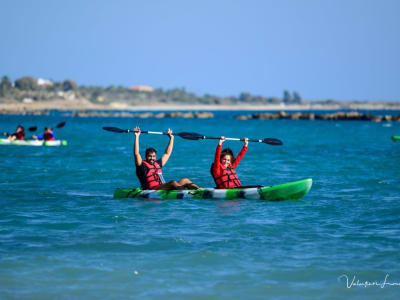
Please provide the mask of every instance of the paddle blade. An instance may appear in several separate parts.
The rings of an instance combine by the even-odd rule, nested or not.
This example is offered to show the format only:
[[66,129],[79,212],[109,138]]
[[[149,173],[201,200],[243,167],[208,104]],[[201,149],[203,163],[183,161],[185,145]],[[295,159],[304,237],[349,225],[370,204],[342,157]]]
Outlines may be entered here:
[[62,122],[60,123],[55,127],[57,128],[61,128],[65,126],[66,122]]
[[114,132],[119,133],[125,133],[129,131],[121,129],[120,128],[112,127],[103,127],[103,130]]
[[37,130],[37,126],[34,126],[27,129],[31,132],[33,132]]
[[268,145],[278,146],[283,145],[283,142],[278,139],[272,138],[265,138],[263,141],[263,143],[270,144]]
[[176,134],[182,138],[190,140],[197,140],[205,138],[203,137],[205,136],[195,133],[188,132],[184,132]]

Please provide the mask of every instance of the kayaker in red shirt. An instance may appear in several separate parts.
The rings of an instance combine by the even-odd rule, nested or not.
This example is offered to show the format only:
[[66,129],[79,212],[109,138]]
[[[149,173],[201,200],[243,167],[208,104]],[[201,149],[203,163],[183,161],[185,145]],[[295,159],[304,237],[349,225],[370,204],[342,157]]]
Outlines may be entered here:
[[235,158],[233,153],[231,149],[227,148],[221,151],[222,147],[222,143],[225,141],[225,137],[222,135],[216,149],[214,161],[211,167],[211,174],[215,182],[218,189],[225,189],[241,187],[242,186],[239,180],[235,169],[239,164],[241,160],[245,154],[248,148],[248,138],[244,138],[244,144],[241,150],[236,158]]
[[18,125],[15,133],[14,133],[7,138],[10,140],[25,140],[25,130],[23,126],[19,125]]
[[154,148],[147,148],[145,155],[146,159],[142,160],[139,150],[139,137],[141,132],[139,126],[134,129],[135,138],[134,145],[134,154],[136,169],[136,174],[140,181],[142,189],[163,190],[173,190],[196,189],[200,188],[188,178],[184,178],[177,181],[173,180],[165,183],[162,173],[162,168],[167,162],[172,152],[173,148],[174,137],[171,130],[168,129],[169,142],[165,152],[160,159],[157,160],[156,156],[157,152]]

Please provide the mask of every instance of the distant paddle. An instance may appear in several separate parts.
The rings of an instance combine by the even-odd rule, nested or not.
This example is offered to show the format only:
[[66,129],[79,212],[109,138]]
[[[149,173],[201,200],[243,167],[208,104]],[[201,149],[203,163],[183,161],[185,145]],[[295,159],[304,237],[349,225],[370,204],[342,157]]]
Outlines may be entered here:
[[65,126],[66,124],[66,122],[62,122],[60,123],[55,127],[57,128],[61,128]]
[[[61,128],[65,126],[66,124],[66,122],[62,122],[58,124],[57,124],[55,128]],[[28,130],[31,132],[35,131],[37,130],[37,126],[32,126],[34,127],[30,127]]]
[[[191,140],[210,139],[214,139],[218,140],[221,138],[217,137],[210,137],[202,135],[197,133],[187,132],[182,132],[180,133],[173,133],[173,135],[178,136],[182,138]],[[255,142],[268,144],[274,146],[278,146],[283,145],[283,142],[278,139],[274,138],[264,138],[263,140],[257,139],[248,139],[249,142]],[[122,129],[115,127],[103,127],[104,130],[119,133],[130,133],[135,131],[131,129]],[[153,134],[168,135],[168,133],[159,132],[145,131],[141,131],[141,133],[149,134]],[[226,140],[239,141],[244,141],[244,138],[225,138]]]

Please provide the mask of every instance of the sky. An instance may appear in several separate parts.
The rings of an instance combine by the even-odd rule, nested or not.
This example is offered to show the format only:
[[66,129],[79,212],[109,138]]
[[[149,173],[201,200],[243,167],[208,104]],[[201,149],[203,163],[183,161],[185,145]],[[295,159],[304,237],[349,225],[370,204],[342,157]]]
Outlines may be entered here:
[[12,81],[24,76],[31,76],[59,81],[72,78],[78,85],[117,86],[147,85],[162,89],[183,88],[198,95],[237,96],[242,92],[269,97],[282,97],[283,91],[298,92],[305,100],[373,100],[400,101],[400,0],[219,0],[149,0],[145,1],[127,0],[35,0],[0,0],[0,76],[8,76]]

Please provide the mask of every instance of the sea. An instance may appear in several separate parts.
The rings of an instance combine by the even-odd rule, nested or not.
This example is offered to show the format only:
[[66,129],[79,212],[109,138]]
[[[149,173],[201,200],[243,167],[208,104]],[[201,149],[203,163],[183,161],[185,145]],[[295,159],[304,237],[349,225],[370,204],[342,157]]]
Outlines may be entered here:
[[[392,142],[391,136],[400,134],[400,122],[277,120],[236,120],[235,116],[252,112],[216,111],[213,119],[131,118],[79,118],[53,112],[48,116],[0,116],[0,130],[12,132],[19,123],[26,128],[35,126],[39,129],[28,136],[65,121],[65,126],[55,130],[57,137],[69,141],[65,147],[43,147],[0,145],[0,299],[361,299],[399,299],[400,292],[400,142]],[[259,200],[165,200],[113,199],[114,188],[138,187],[133,156],[133,134],[104,131],[103,126],[154,131],[193,132],[208,136],[263,139],[267,137],[281,139],[283,146],[273,146],[263,143],[249,143],[248,151],[237,168],[238,175],[243,185],[273,185],[309,178],[314,181],[310,191],[303,199],[274,202]],[[163,169],[165,180],[188,178],[202,187],[214,187],[210,170],[218,140],[187,140],[176,136],[171,157]],[[168,136],[141,134],[140,147],[143,158],[145,148],[154,147],[162,155],[169,141]],[[244,143],[237,141],[226,141],[223,147],[230,147],[236,155]],[[400,111],[367,111],[373,114],[400,114]]]

